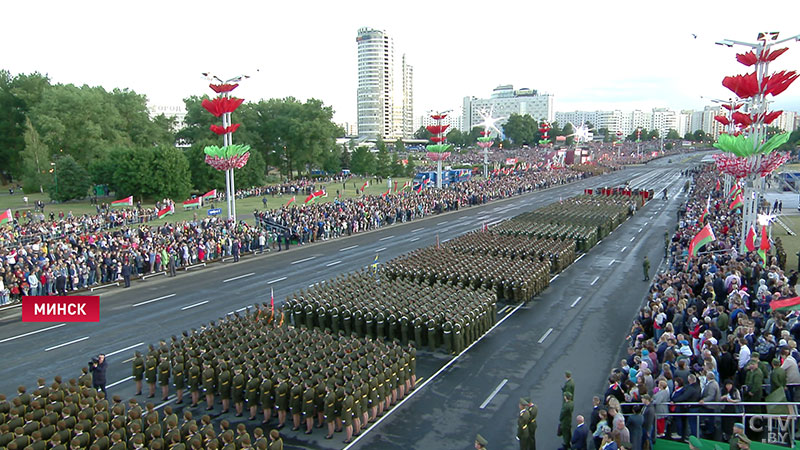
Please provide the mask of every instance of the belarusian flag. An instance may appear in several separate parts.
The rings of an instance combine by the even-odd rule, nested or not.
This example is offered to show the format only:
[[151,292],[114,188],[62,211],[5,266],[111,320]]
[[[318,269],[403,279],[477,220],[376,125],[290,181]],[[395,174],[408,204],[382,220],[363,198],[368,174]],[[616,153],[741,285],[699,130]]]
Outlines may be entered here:
[[766,266],[767,255],[766,257],[767,250],[768,252],[770,248],[770,243],[769,238],[767,232],[767,227],[764,225],[762,225],[761,240],[759,247],[758,253],[761,257]]
[[305,202],[305,203],[309,203],[310,201],[314,201],[316,198],[321,197],[327,197],[327,193],[323,190],[318,190],[320,191],[313,192],[308,196],[306,197]]
[[719,191],[720,187],[720,182],[719,178],[717,178],[716,183],[715,191]]
[[171,203],[164,208],[158,211],[158,220],[167,215],[170,215],[174,213],[174,204]]
[[133,204],[133,198],[134,197],[130,196],[122,200],[113,201],[111,204],[112,207],[117,206],[132,206]]
[[189,199],[183,202],[183,207],[187,209],[194,208],[200,208],[202,205],[202,199],[201,197],[197,197],[193,199]]
[[733,197],[738,193],[741,193],[741,189],[739,185],[738,184],[734,184],[728,194],[728,197],[732,198]]
[[385,193],[381,194],[381,197],[385,198],[389,195],[390,191],[390,189],[387,189],[387,191]]
[[698,250],[702,247],[711,242],[716,240],[713,232],[710,226],[710,224],[706,224],[691,241],[689,247],[689,255],[693,257],[696,256]]
[[739,208],[743,206],[743,198],[741,194],[738,194],[733,200],[731,204],[730,205],[730,210],[735,210],[733,209]]
[[709,211],[710,205],[710,194],[707,199],[707,203],[704,211],[701,217],[701,223],[705,223],[705,218],[707,215]]
[[2,213],[0,213],[0,225],[7,223],[12,221],[13,218],[12,213],[10,209],[8,209]]
[[295,202],[296,198],[294,195],[291,199],[289,199],[285,205],[285,207],[288,207],[291,203]]
[[361,188],[362,191],[366,189],[369,185],[369,182],[368,181],[364,183]]
[[218,196],[217,195],[217,190],[215,189],[206,193],[201,197],[204,199],[214,197]]
[[774,311],[783,310],[785,311],[800,310],[800,297],[793,297],[791,298],[781,299],[770,302],[770,309]]
[[747,236],[746,235],[745,245],[748,251],[754,251],[756,248],[755,241],[754,243],[755,237],[755,231],[752,225],[749,229]]
[[399,191],[400,192],[401,192],[410,186],[412,184],[408,181],[406,181]]

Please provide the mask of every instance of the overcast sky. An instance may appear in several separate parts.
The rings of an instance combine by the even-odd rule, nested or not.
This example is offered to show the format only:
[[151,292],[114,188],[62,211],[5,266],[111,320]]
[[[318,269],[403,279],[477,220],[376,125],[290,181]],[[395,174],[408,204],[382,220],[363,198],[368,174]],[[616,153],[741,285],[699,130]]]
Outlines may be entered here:
[[[394,37],[396,59],[405,52],[414,69],[415,117],[431,109],[459,109],[463,96],[487,97],[498,84],[510,84],[555,94],[555,110],[600,109],[701,108],[708,103],[699,97],[727,99],[732,93],[720,85],[723,76],[744,73],[747,69],[734,60],[737,49],[713,45],[724,38],[753,42],[758,31],[780,31],[784,37],[800,34],[800,1],[678,0],[665,2],[619,1],[440,1],[245,1],[223,2],[173,0],[124,2],[94,1],[67,2],[30,0],[4,3],[0,67],[14,73],[38,71],[49,75],[53,82],[98,85],[133,89],[160,105],[178,105],[185,96],[211,92],[199,73],[209,71],[228,77],[242,73],[253,75],[235,93],[249,100],[278,97],[317,98],[334,107],[336,122],[356,122],[356,36],[358,27],[382,28]],[[800,42],[791,41],[789,51],[772,65],[775,69],[800,69]],[[800,111],[800,82],[796,83],[777,100],[775,108]]]

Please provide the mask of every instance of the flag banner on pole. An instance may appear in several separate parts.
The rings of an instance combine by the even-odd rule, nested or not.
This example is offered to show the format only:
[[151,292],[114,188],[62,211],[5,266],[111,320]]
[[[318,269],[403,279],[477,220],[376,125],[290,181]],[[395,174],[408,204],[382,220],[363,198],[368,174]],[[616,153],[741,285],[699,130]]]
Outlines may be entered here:
[[11,222],[13,218],[12,213],[10,209],[7,209],[7,210],[0,214],[0,225],[5,224]]
[[701,217],[701,223],[705,223],[705,219],[708,214],[710,207],[710,194],[707,199],[707,203],[704,211]]
[[272,286],[271,288],[271,303],[270,301],[271,307],[271,317],[274,317],[274,294]]
[[716,240],[715,236],[709,224],[705,225],[691,241],[689,247],[689,254],[693,257],[697,255],[697,251],[701,248],[707,244]]
[[716,183],[715,191],[719,191],[721,186],[720,184],[720,180],[718,179],[717,178]]
[[202,197],[204,199],[215,197],[217,196],[217,190],[215,189],[204,194]]
[[363,191],[369,186],[369,182],[367,181],[362,185],[361,190]]
[[738,194],[733,200],[731,204],[730,205],[730,210],[734,210],[743,206],[743,198],[741,194]]
[[755,237],[756,235],[754,227],[751,226],[746,237],[745,244],[747,250],[750,251],[754,251],[756,248],[755,241]]
[[193,199],[189,199],[183,202],[183,207],[187,209],[196,208],[200,208],[202,205],[202,197],[198,197]]
[[296,196],[292,196],[287,202],[285,205],[285,207],[287,207],[292,203],[296,201]]
[[793,297],[784,299],[774,300],[770,302],[770,309],[774,311],[780,311],[778,310],[787,311],[800,310],[800,297]]
[[318,190],[320,191],[313,192],[308,196],[306,197],[305,202],[306,204],[314,200],[319,197],[327,197],[327,193],[323,190]]
[[158,211],[158,219],[160,219],[165,216],[168,215],[174,214],[174,204],[171,203],[164,208]]
[[401,192],[409,187],[410,187],[411,183],[408,181],[406,181],[400,189],[399,192]]
[[738,184],[734,184],[728,194],[729,199],[730,198],[733,198],[737,193],[741,193],[741,189]]
[[130,196],[121,200],[113,201],[111,204],[112,207],[123,206],[132,206],[133,204],[133,198],[134,197]]
[[767,228],[764,224],[761,231],[761,239],[758,252],[757,252],[760,256],[765,266],[767,263],[767,253],[770,248],[770,242],[769,237],[767,233]]

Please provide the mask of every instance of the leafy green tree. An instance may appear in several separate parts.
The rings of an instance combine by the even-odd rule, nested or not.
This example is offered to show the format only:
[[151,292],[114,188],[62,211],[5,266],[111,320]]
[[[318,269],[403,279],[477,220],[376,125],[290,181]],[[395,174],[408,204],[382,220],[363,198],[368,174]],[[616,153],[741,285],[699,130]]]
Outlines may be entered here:
[[[211,139],[202,141],[196,143],[184,151],[185,156],[189,167],[191,183],[194,190],[201,192],[206,192],[213,189],[225,189],[225,177],[224,172],[215,170],[205,162],[205,154],[203,150],[206,145],[213,145]],[[251,159],[254,157],[253,153],[259,153],[251,151]],[[237,175],[237,185],[239,179]],[[261,159],[263,162],[263,155]]]
[[405,152],[405,145],[402,140],[402,139],[399,138],[395,141],[394,146],[394,152],[396,153],[400,153]]
[[680,140],[681,138],[678,132],[674,129],[670,129],[667,134],[665,138],[665,139],[674,140]]
[[[381,177],[387,177],[391,175],[391,159],[385,144],[378,147],[378,151],[376,156],[375,167],[375,174]],[[378,141],[381,143],[384,141]]]
[[[341,164],[340,164],[342,168],[349,169],[351,164],[351,153],[349,150],[347,145],[342,145],[341,159],[340,157]],[[353,145],[354,147],[354,142],[351,141],[351,149]]]
[[707,138],[707,134],[702,130],[696,130],[693,134],[691,140],[695,142],[701,142],[706,140]]
[[[155,199],[167,198],[178,200],[187,198],[191,188],[191,179],[188,162],[182,150],[175,147],[164,147],[157,150],[152,148],[139,150],[148,152],[152,154],[151,163],[149,170],[151,180],[148,184],[148,190],[143,193],[147,197]],[[237,185],[243,186],[238,180]]]
[[43,193],[45,185],[49,182],[50,176],[48,173],[50,169],[50,153],[48,148],[41,140],[30,120],[26,118],[26,128],[24,136],[25,149],[22,155],[23,167],[23,188],[26,193],[38,192]]
[[[658,130],[657,129],[653,129],[648,132],[646,139],[651,140],[655,139],[659,139],[660,135]],[[645,139],[644,134],[642,138],[643,140]]]
[[[323,170],[330,174],[335,174],[340,172],[342,168],[342,149],[338,146],[334,146],[332,150],[326,154],[322,164]],[[346,149],[346,146],[343,147]]]
[[398,157],[398,152],[394,152],[391,154],[390,173],[392,177],[400,177],[404,175],[405,170],[400,161]]
[[53,181],[48,188],[48,193],[51,199],[62,202],[77,199],[81,199],[87,196],[90,185],[88,174],[75,160],[71,155],[65,155],[56,159]]
[[114,164],[113,181],[111,184],[112,189],[115,193],[117,198],[123,198],[132,195],[138,199],[141,199],[148,196],[151,192],[150,184],[152,180],[150,171],[153,164],[154,153],[146,149],[127,147],[115,147],[110,154],[110,160]]
[[9,71],[1,70],[0,75],[0,176],[11,177],[19,175],[21,166],[21,156],[26,145],[24,137],[25,129],[25,105],[23,101],[12,93],[12,79]]
[[404,169],[405,169],[405,175],[408,177],[413,177],[416,173],[416,165],[414,159],[409,154],[408,158],[407,163]]
[[376,159],[374,154],[365,146],[358,146],[351,156],[351,166],[350,168],[352,173],[360,175],[367,175],[374,174],[376,169]]
[[462,147],[466,145],[465,138],[464,134],[460,130],[456,129],[452,129],[447,133],[446,137],[447,141],[456,147]]
[[515,113],[510,115],[507,121],[503,126],[503,131],[506,137],[517,146],[521,146],[525,144],[533,144],[536,140],[536,136],[538,129],[538,124],[534,118],[528,114],[521,115]]
[[424,126],[421,126],[414,134],[414,138],[416,139],[429,140],[432,135]]
[[571,146],[574,142],[574,136],[575,130],[572,124],[568,123],[563,127],[561,136],[566,136],[566,140],[565,142],[567,146]]

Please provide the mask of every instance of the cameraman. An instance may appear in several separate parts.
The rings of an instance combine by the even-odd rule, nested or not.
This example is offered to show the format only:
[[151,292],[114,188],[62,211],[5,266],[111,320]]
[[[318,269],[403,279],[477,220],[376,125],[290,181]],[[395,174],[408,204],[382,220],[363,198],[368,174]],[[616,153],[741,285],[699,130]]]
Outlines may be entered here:
[[89,364],[89,369],[92,373],[92,387],[106,393],[106,370],[107,366],[104,354],[99,354],[96,358],[92,358]]

